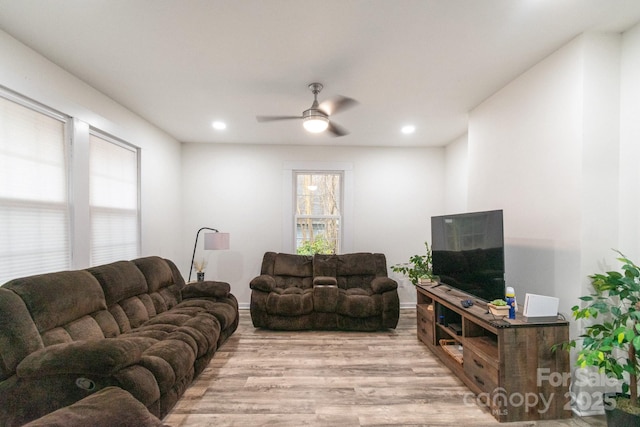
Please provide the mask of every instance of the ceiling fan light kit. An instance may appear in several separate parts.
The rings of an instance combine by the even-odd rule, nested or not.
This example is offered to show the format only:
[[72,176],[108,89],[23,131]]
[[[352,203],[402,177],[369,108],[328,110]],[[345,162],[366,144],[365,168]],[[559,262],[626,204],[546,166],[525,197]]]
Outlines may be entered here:
[[258,122],[264,122],[295,119],[303,119],[303,125],[304,129],[311,133],[320,133],[328,130],[332,136],[343,136],[349,133],[334,123],[330,122],[330,116],[353,106],[358,102],[350,98],[339,96],[331,100],[325,101],[321,104],[318,103],[317,98],[318,93],[323,89],[323,85],[319,83],[312,83],[307,86],[312,92],[314,96],[314,101],[310,108],[304,111],[301,116],[256,116]]
[[313,133],[319,133],[324,131],[328,128],[329,124],[329,120],[327,116],[322,114],[318,111],[306,110],[303,114],[303,126],[308,132]]

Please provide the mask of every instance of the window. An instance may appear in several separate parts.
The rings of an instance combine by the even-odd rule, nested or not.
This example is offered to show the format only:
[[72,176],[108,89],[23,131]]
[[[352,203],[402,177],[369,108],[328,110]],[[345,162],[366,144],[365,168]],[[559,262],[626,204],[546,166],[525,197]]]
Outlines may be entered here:
[[68,118],[44,107],[4,92],[0,92],[0,275],[0,285],[13,278],[69,268],[71,260],[70,233],[70,219],[68,199],[66,127]]
[[90,226],[91,230],[90,253],[90,265],[98,265],[124,259],[132,259],[139,256],[139,234],[138,155],[137,150],[95,131],[91,131],[90,136]]
[[342,205],[343,181],[341,173],[331,172],[295,172],[295,229],[296,253],[303,254],[324,253],[322,254],[340,253],[341,249]]
[[138,257],[140,252],[139,165],[138,149],[90,128],[88,124],[76,118],[69,117],[0,87],[0,285],[14,278],[55,271],[83,268],[94,265]]

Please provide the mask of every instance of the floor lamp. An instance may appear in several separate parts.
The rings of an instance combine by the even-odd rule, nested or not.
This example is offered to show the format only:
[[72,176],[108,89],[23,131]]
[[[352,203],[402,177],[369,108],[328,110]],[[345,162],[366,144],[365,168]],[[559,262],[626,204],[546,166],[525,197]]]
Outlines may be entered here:
[[217,229],[206,227],[202,227],[197,231],[196,236],[192,257],[188,281],[189,283],[191,280],[191,275],[193,268],[198,239],[199,235],[202,230],[210,230],[215,232],[213,233],[205,233],[204,240],[204,250],[224,250],[229,249],[230,236],[229,233],[220,233]]

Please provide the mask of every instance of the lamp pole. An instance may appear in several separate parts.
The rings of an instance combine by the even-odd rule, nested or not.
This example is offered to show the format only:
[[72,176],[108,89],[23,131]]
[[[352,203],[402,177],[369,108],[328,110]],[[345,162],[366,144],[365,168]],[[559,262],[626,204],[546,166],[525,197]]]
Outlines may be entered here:
[[206,227],[202,227],[197,231],[196,236],[193,252],[192,257],[189,273],[188,283],[189,282],[191,281],[191,276],[197,245],[199,234],[202,230],[210,230],[215,232],[219,232],[219,230],[212,228]]

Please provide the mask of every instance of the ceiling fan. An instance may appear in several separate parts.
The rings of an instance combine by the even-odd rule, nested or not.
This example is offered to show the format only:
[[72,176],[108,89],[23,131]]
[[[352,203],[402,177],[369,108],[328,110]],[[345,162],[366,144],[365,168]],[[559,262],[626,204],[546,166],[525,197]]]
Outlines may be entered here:
[[304,128],[311,133],[319,133],[328,130],[332,135],[337,137],[349,134],[345,129],[330,121],[330,116],[338,113],[354,106],[359,103],[351,98],[340,96],[335,97],[319,104],[317,100],[317,96],[323,88],[323,85],[319,83],[312,83],[307,86],[314,95],[314,101],[310,108],[306,110],[299,116],[256,116],[257,122],[265,122],[295,119],[302,119]]

